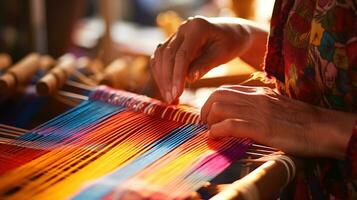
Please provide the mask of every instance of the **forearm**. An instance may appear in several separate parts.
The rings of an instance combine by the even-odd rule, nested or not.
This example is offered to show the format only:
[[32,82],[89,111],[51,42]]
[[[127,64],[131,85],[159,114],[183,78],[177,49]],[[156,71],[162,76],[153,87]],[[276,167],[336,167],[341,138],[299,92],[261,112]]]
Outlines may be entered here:
[[[268,36],[268,30],[260,26],[256,23],[251,21],[239,18],[233,18],[221,17],[219,18],[209,18],[209,22],[210,21],[217,24],[223,24],[229,26],[230,29],[236,33],[237,37],[241,37],[246,34],[245,39],[246,41],[245,48],[242,49],[237,56],[238,56],[246,62],[259,70],[262,70],[262,65],[264,61],[265,51],[266,53],[266,47]],[[237,44],[237,48],[241,48],[242,43]]]
[[265,31],[256,27],[250,27],[253,33],[251,36],[251,42],[249,46],[240,56],[241,60],[242,59],[249,64],[259,70],[262,70],[266,49],[267,40],[268,36],[268,32]]

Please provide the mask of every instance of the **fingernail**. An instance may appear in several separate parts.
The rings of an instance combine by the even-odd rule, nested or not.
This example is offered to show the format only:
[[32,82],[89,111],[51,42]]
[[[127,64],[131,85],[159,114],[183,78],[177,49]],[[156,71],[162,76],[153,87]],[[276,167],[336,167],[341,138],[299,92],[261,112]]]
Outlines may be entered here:
[[166,94],[166,100],[169,104],[172,100],[172,98],[170,92],[167,91]]
[[173,87],[172,92],[172,97],[175,98],[177,97],[177,88],[175,87]]

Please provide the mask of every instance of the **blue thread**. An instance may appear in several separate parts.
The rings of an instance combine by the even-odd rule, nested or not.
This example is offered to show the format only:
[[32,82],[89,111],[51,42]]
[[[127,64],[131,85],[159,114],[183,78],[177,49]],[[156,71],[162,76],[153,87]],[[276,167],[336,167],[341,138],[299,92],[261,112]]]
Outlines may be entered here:
[[160,158],[176,148],[200,132],[204,130],[203,125],[189,124],[180,127],[174,130],[170,133],[164,137],[157,141],[149,145],[152,148],[146,152],[142,155],[130,163],[123,167],[118,169],[114,172],[101,179],[97,182],[90,186],[73,198],[77,200],[98,199],[102,198],[104,196],[120,185],[121,183],[145,168]]

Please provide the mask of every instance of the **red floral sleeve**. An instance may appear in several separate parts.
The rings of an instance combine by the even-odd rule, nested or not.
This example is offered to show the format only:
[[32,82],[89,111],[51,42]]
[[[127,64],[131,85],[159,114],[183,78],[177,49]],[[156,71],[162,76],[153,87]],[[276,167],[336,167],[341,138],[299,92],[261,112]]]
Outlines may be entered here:
[[347,173],[349,173],[347,177],[349,177],[352,179],[356,179],[357,177],[357,122],[354,128],[353,133],[351,137],[348,145],[346,157],[347,165]]

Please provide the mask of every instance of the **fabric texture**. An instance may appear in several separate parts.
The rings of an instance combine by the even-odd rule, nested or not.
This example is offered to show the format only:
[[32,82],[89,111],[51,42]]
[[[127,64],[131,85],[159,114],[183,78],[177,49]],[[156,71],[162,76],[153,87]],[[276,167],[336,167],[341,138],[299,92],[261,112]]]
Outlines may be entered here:
[[[284,95],[315,105],[347,112],[357,113],[357,2],[353,0],[276,0],[271,23],[271,27],[265,63],[265,70],[268,76],[275,79],[278,90]],[[301,173],[297,174],[295,182],[283,192],[282,199],[351,199],[356,198],[357,151],[356,136],[357,130],[355,126],[347,150],[345,162],[331,159],[306,159],[305,168]]]

